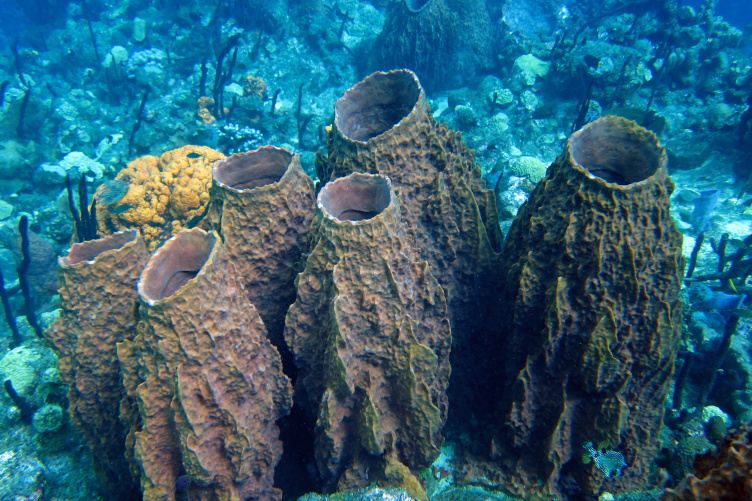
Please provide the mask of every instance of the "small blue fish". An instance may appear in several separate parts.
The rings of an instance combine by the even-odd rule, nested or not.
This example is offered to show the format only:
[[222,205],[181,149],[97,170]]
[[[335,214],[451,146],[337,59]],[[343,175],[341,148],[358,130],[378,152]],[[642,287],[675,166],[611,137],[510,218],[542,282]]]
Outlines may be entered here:
[[175,488],[176,492],[182,492],[188,489],[190,485],[190,477],[187,475],[182,475],[176,479],[175,484]]
[[708,227],[714,211],[720,202],[721,191],[717,189],[711,189],[700,192],[700,196],[693,200],[694,206],[690,221],[698,231],[705,231]]
[[607,478],[618,477],[621,473],[622,469],[627,467],[622,454],[611,450],[603,450],[599,451],[594,448],[592,442],[586,442],[583,446],[588,453],[583,455],[583,461],[587,464],[592,460],[596,466]]

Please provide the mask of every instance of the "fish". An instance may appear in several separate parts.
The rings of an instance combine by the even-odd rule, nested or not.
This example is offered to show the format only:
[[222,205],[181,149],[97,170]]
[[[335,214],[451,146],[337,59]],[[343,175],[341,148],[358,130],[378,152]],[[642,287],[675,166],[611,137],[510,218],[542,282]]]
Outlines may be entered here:
[[700,192],[690,189],[685,188],[681,190],[677,193],[676,198],[680,201],[686,203],[693,203],[694,199],[700,196]]
[[175,489],[177,492],[181,492],[186,490],[190,485],[190,477],[187,475],[183,475],[179,477],[178,477],[175,482]]
[[556,106],[552,104],[544,104],[536,109],[532,114],[532,119],[545,119],[554,116],[557,110]]
[[619,173],[604,166],[595,166],[592,168],[587,167],[587,169],[591,175],[598,177],[609,183],[614,183],[622,185],[627,185],[626,179]]
[[112,214],[121,214],[125,212],[126,212],[134,207],[132,204],[124,204],[117,206],[110,210],[109,212]]
[[353,209],[345,211],[338,216],[338,220],[343,220],[358,221],[370,219],[374,217],[380,213],[376,211],[365,211]]
[[749,248],[748,244],[743,240],[735,238],[732,238],[728,239],[728,244],[738,249],[745,249],[745,250]]
[[104,183],[97,189],[97,199],[100,204],[105,207],[111,206],[124,198],[130,189],[129,183],[120,179],[116,179]]
[[708,227],[714,212],[720,201],[721,191],[716,189],[705,190],[700,192],[700,196],[693,200],[694,206],[690,221],[698,231],[705,231]]
[[583,456],[583,462],[587,464],[592,460],[598,469],[608,478],[615,478],[619,476],[623,469],[627,467],[624,457],[621,453],[611,450],[607,450],[603,449],[599,450],[594,449],[592,442],[587,442],[582,445],[587,451]]
[[698,309],[701,311],[717,310],[722,311],[734,311],[740,309],[747,295],[732,294],[728,294],[721,292],[711,292],[705,300],[699,305]]
[[191,152],[186,155],[188,159],[196,159],[201,157],[204,155],[195,152]]

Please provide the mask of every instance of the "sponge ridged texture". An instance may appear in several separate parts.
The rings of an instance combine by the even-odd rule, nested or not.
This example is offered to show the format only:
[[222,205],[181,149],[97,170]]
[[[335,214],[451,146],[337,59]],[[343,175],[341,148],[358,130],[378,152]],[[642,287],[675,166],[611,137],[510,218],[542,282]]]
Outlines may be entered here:
[[59,357],[61,381],[69,386],[68,398],[71,421],[82,433],[92,451],[97,472],[102,476],[114,499],[131,499],[139,490],[124,457],[126,431],[118,418],[117,410],[125,396],[120,377],[120,371],[115,344],[136,336],[136,321],[133,315],[133,304],[138,299],[136,284],[142,269],[148,258],[144,243],[138,232],[132,230],[106,237],[73,245],[68,256],[59,258],[59,280],[62,311],[60,316],[46,333],[45,337]]
[[145,500],[175,500],[176,480],[183,475],[189,475],[188,495],[193,499],[234,500],[252,498],[275,500],[282,496],[273,486],[273,473],[282,451],[276,421],[288,413],[291,403],[289,382],[283,374],[279,354],[267,339],[263,323],[244,293],[232,263],[228,259],[218,235],[197,229],[181,231],[151,257],[139,282],[141,301],[138,336],[131,342],[124,342],[117,346],[128,394],[138,406],[138,415],[131,417],[131,440],[134,458],[139,467]]

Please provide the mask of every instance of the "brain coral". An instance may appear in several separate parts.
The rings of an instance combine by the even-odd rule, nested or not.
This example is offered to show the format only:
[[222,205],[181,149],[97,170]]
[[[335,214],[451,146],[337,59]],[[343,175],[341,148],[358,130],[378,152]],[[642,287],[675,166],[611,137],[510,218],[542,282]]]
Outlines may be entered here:
[[[225,158],[222,154],[208,147],[188,145],[165,153],[160,157],[147,155],[130,162],[115,178],[129,183],[128,193],[115,204],[97,207],[97,216],[100,235],[106,235],[128,228],[140,229],[149,252],[154,251],[159,245],[197,218],[201,218],[206,212],[211,184],[211,167],[215,161]],[[104,188],[97,189],[97,198]]]
[[525,176],[533,183],[538,183],[546,175],[547,165],[534,157],[528,156],[523,156],[516,160],[510,167],[510,172],[517,176]]

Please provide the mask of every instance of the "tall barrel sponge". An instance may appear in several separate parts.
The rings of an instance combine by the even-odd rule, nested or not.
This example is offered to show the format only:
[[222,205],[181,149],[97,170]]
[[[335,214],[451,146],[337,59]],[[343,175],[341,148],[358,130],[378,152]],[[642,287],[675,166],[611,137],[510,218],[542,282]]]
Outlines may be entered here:
[[372,69],[401,67],[410,69],[419,74],[430,91],[462,87],[477,75],[493,67],[493,30],[485,0],[402,0],[390,11],[383,28],[367,58],[367,65]]
[[[446,293],[453,337],[452,388],[459,389],[469,384],[482,385],[491,380],[485,377],[495,369],[486,365],[488,357],[481,341],[495,305],[498,282],[498,262],[502,239],[493,191],[487,189],[474,159],[474,152],[466,148],[460,134],[450,130],[433,119],[423,90],[415,74],[405,69],[386,73],[374,73],[348,91],[336,103],[334,124],[328,131],[327,144],[328,156],[317,155],[317,166],[320,179],[335,179],[353,172],[379,173],[390,178],[399,199],[401,219],[411,246],[417,249]],[[464,401],[464,392],[459,392],[451,398],[458,403],[456,416],[484,400]]]
[[138,486],[131,475],[124,456],[126,431],[119,419],[116,411],[125,395],[120,379],[120,371],[115,344],[136,336],[136,322],[133,315],[133,305],[137,298],[136,283],[148,256],[143,240],[137,231],[132,230],[114,234],[104,238],[73,244],[67,257],[59,257],[59,277],[62,306],[61,315],[46,333],[46,339],[58,355],[61,379],[69,388],[69,410],[72,422],[83,434],[92,451],[96,470],[111,490],[112,499],[128,500],[140,498]]
[[213,193],[210,217],[213,225],[223,238],[225,250],[242,278],[243,286],[265,324],[270,340],[283,353],[287,352],[283,339],[284,318],[287,310],[295,299],[294,278],[302,268],[301,263],[306,259],[301,256],[307,245],[306,240],[315,208],[314,183],[301,167],[299,157],[284,149],[266,146],[254,151],[236,154],[217,163],[213,169]]
[[144,500],[176,500],[176,480],[185,474],[190,478],[187,495],[192,499],[279,499],[282,495],[273,485],[274,470],[282,451],[277,420],[287,414],[291,405],[290,385],[282,370],[280,356],[268,340],[263,324],[254,307],[242,292],[242,286],[217,234],[195,228],[179,232],[152,255],[139,280],[138,289],[141,300],[139,334],[132,343],[121,343],[118,350],[124,369],[125,386],[138,402],[140,420],[134,423],[132,439],[135,459],[140,464]]
[[[592,123],[570,136],[565,152],[556,160],[521,209],[511,229],[503,249],[503,270],[507,279],[503,304],[510,327],[503,332],[502,350],[506,372],[498,432],[493,442],[509,485],[555,495],[595,498],[600,490],[647,489],[657,483],[657,472],[652,465],[658,451],[663,410],[680,338],[682,304],[678,297],[683,272],[682,237],[671,218],[669,198],[675,187],[667,174],[665,149],[659,145],[657,137],[633,122],[609,115]],[[619,477],[608,478],[593,464],[582,461],[583,444],[590,441],[624,455],[627,467]]]
[[406,487],[414,494],[425,496],[412,473],[430,464],[438,455],[442,441],[441,432],[447,413],[446,388],[448,383],[451,336],[444,293],[425,262],[416,257],[407,240],[398,204],[387,177],[355,173],[327,184],[318,195],[318,207],[311,232],[314,248],[297,280],[298,296],[287,314],[285,336],[299,370],[295,393],[317,419],[315,430],[315,451],[318,467],[329,489],[347,489],[368,486],[372,481]]

